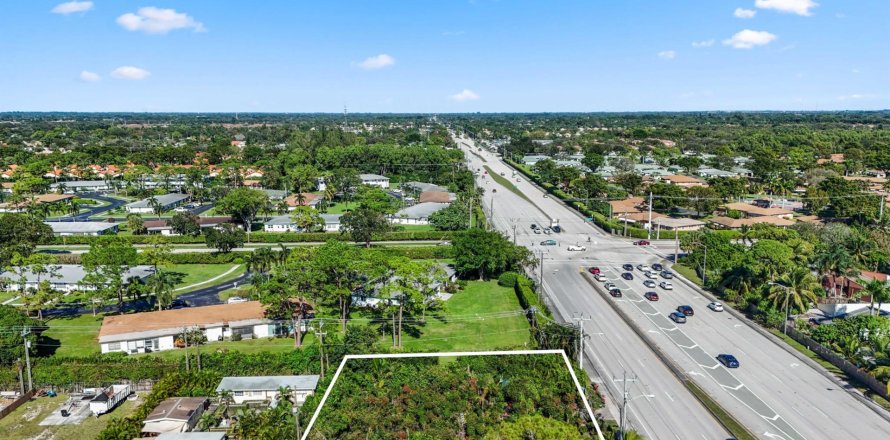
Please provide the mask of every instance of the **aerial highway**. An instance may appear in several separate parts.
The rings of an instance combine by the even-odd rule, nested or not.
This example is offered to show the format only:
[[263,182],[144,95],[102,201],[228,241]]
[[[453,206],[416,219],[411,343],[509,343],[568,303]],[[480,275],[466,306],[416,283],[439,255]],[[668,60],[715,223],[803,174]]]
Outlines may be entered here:
[[[498,174],[502,173],[525,197],[521,197],[479,172],[479,185],[486,190],[483,202],[494,226],[532,251],[542,261],[543,288],[556,312],[569,322],[577,313],[593,318],[582,323],[589,338],[585,356],[591,360],[592,374],[605,384],[609,397],[620,400],[622,384],[612,381],[625,373],[638,379],[629,385],[630,425],[649,438],[728,438],[728,434],[631,329],[631,324],[644,331],[652,342],[728,412],[759,437],[775,439],[890,439],[890,422],[882,412],[844,388],[848,387],[753,328],[752,324],[727,312],[713,312],[706,307],[711,300],[689,284],[674,279],[672,290],[644,287],[642,274],[634,269],[632,281],[621,278],[623,264],[670,264],[666,258],[675,251],[672,241],[655,242],[652,246],[635,246],[629,240],[607,234],[543,192],[520,174],[511,178],[512,169],[490,152],[477,150],[471,139],[457,138],[459,145],[473,153],[465,155],[473,170],[489,168]],[[622,290],[623,297],[606,299],[594,291],[586,269],[595,265]],[[684,325],[675,323],[667,317],[680,305],[691,305],[695,312]],[[552,219],[558,219],[564,232],[550,235],[534,234],[530,225],[548,226]],[[730,353],[739,359],[740,368],[727,369],[716,360],[717,354]],[[613,301],[633,322],[627,323],[604,301]],[[653,303],[642,296],[649,291],[656,291],[661,299]],[[584,245],[586,251],[568,251],[569,245]],[[544,239],[557,240],[556,246],[541,246]]]

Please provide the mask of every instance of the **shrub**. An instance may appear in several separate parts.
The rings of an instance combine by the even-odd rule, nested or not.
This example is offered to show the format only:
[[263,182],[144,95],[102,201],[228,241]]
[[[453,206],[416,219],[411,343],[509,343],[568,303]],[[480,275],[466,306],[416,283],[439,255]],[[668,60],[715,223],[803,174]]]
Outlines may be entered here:
[[519,275],[514,272],[504,272],[499,276],[498,281],[498,285],[505,287],[513,287],[516,285],[517,279]]

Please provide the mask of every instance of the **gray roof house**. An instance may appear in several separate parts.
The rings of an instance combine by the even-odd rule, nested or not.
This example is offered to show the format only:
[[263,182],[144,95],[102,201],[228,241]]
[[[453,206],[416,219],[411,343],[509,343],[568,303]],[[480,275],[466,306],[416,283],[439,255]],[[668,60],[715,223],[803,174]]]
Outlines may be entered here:
[[119,224],[107,222],[45,222],[53,231],[54,235],[61,236],[83,235],[94,236],[117,232]]
[[698,176],[706,178],[709,177],[737,177],[738,175],[737,173],[730,171],[726,171],[718,169],[705,167],[707,168],[699,168],[697,172]]
[[451,203],[423,202],[397,211],[391,218],[391,223],[405,225],[424,225],[429,224],[429,218],[432,214],[449,206]]
[[545,160],[552,159],[551,157],[544,155],[527,155],[522,158],[523,164],[530,166],[534,165],[538,162]]
[[[49,281],[54,290],[69,292],[76,290],[87,290],[91,287],[80,284],[86,276],[87,272],[82,265],[67,264],[49,265],[49,268],[54,270],[56,276],[51,276],[44,274],[38,275],[28,270],[23,273],[25,280],[25,289],[36,289],[38,285],[38,279]],[[133,278],[143,280],[154,273],[154,267],[146,265],[132,266],[123,276],[124,283]],[[8,290],[21,290],[19,274],[9,271],[5,271],[0,274],[0,279],[4,279],[8,280]]]
[[409,188],[419,192],[437,191],[442,192],[448,192],[448,189],[444,187],[430,183],[420,182],[410,181],[412,182],[407,182],[401,185],[404,188],[409,189]]
[[[159,195],[154,197],[161,206],[166,210],[172,209],[186,201],[191,197],[187,194],[168,193],[170,194]],[[149,202],[151,198],[147,198],[125,205],[127,212],[132,213],[152,213],[152,208]]]
[[377,186],[385,189],[389,187],[390,182],[389,178],[381,175],[375,174],[360,174],[359,177],[363,184]]
[[64,186],[64,192],[69,194],[71,193],[108,191],[111,187],[107,181],[101,180],[77,180],[75,181],[66,181],[61,183],[54,183],[50,185],[50,188],[54,190],[60,186]]
[[288,195],[287,191],[282,190],[270,189],[264,189],[262,190],[270,200],[280,200],[284,199]]
[[233,400],[238,404],[248,401],[275,401],[280,389],[286,387],[290,389],[293,397],[298,405],[303,403],[307,397],[315,392],[319,379],[319,375],[295,375],[291,376],[257,376],[235,377],[224,377],[216,389],[217,394],[227,391],[231,392]]

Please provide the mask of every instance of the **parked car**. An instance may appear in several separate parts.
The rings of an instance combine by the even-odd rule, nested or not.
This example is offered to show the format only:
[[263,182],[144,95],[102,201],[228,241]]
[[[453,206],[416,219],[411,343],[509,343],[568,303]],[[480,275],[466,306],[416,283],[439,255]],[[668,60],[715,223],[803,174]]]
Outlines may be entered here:
[[450,246],[451,244],[451,242],[449,241],[443,241],[439,243],[438,242],[437,246]]
[[664,281],[660,283],[659,282],[659,287],[660,287],[665,290],[673,290],[673,287],[671,282]]
[[722,304],[718,302],[712,302],[708,304],[708,308],[716,312],[723,312],[724,308]]
[[188,303],[185,301],[181,299],[175,299],[169,304],[168,308],[171,309],[180,309],[189,307]]
[[649,266],[646,264],[641,264],[643,263],[636,265],[636,269],[641,271],[644,272],[649,270]]
[[545,246],[552,246],[557,244],[557,242],[556,241],[551,239],[552,240],[545,240],[540,242],[540,245]]
[[581,245],[569,245],[567,248],[568,251],[586,251],[586,247]]
[[692,316],[694,315],[694,311],[692,307],[688,305],[681,305],[677,307],[677,311],[687,316]]
[[647,300],[652,301],[658,301],[659,297],[657,293],[653,291],[649,291],[644,294],[644,296]]
[[588,272],[594,275],[598,274],[602,273],[601,272],[600,268],[596,267],[590,267],[589,269],[588,267]]
[[635,245],[642,246],[646,246],[650,245],[650,242],[646,240],[639,240],[632,243]]
[[661,277],[665,279],[672,279],[673,277],[673,273],[670,271],[665,270],[660,273]]
[[543,197],[544,198],[549,198],[549,195],[548,194],[544,194]]
[[625,264],[621,267],[626,271],[633,271],[633,265],[628,263],[629,264]]
[[632,274],[629,272],[625,272],[623,273],[622,273],[621,277],[626,280],[632,280],[634,279],[633,274]]
[[653,270],[654,271],[659,272],[663,270],[664,270],[663,264],[655,263],[651,266]]
[[620,289],[616,288],[613,288],[609,290],[610,295],[614,297],[622,297],[622,293]]
[[604,282],[602,281],[607,281],[608,279],[604,274],[600,273],[598,275],[597,273],[594,277],[597,281]]
[[677,323],[686,323],[687,319],[686,316],[679,312],[672,312],[669,316],[671,320],[672,320]]
[[645,287],[650,288],[654,288],[656,287],[656,283],[653,281],[648,279],[643,281],[643,283]]
[[228,298],[227,302],[228,304],[243,303],[249,301],[246,299],[241,297],[235,296]]
[[715,358],[722,364],[727,368],[739,368],[740,364],[735,356],[730,354],[720,354]]

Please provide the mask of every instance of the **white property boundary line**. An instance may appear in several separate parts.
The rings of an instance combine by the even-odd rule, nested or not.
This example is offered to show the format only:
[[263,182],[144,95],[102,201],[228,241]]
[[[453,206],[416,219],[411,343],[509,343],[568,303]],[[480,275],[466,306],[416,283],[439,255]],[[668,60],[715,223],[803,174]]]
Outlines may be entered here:
[[563,350],[516,350],[514,351],[496,351],[462,352],[414,353],[381,354],[347,355],[343,358],[331,382],[328,386],[323,397],[305,430],[301,440],[307,440],[310,432],[341,373],[347,361],[351,359],[375,359],[408,358],[455,357],[478,356],[538,355],[547,354],[557,354],[561,355],[569,372],[591,420],[595,427],[599,440],[605,440],[592,410],[576,375],[571,365],[571,361]]

